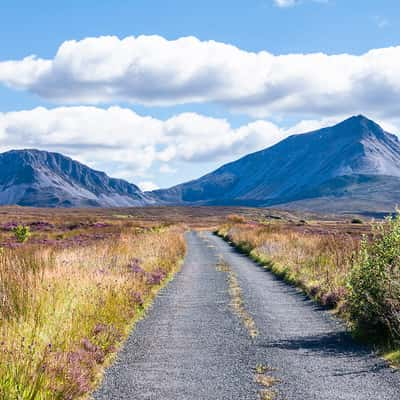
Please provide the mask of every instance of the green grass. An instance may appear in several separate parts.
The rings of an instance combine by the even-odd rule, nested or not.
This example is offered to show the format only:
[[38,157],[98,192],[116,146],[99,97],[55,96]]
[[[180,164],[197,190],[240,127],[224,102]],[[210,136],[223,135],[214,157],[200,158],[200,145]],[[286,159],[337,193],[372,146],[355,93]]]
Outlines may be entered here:
[[392,351],[385,354],[384,358],[392,364],[397,366],[400,367],[400,350],[395,350],[397,351]]

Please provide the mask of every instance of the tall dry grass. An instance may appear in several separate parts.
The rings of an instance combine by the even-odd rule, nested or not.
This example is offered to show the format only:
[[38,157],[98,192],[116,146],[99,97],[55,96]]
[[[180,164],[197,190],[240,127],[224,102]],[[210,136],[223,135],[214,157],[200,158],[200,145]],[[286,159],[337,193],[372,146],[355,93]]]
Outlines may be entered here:
[[232,242],[242,251],[248,253],[251,257],[265,265],[275,273],[287,281],[300,287],[311,296],[315,298],[325,305],[332,307],[340,306],[346,294],[347,279],[352,266],[354,254],[360,242],[349,235],[338,235],[328,234],[322,235],[305,233],[281,229],[279,225],[264,225],[241,223],[231,223],[218,229],[219,234]]
[[388,360],[400,366],[400,213],[394,218],[387,218],[386,221],[374,224],[369,234],[358,238],[342,232],[336,234],[301,232],[283,228],[278,224],[265,225],[229,220],[229,224],[219,227],[218,234],[230,241],[241,250],[273,272],[289,282],[297,286],[324,305],[334,308],[348,321],[355,334],[359,337],[379,345]]
[[27,247],[0,250],[0,398],[4,400],[20,400],[75,399],[90,391],[121,342],[127,335],[133,324],[141,315],[164,281],[176,271],[184,254],[185,248],[182,229],[172,227],[140,233],[125,232],[116,237],[84,247],[77,246],[64,249],[56,249],[49,247],[38,249]]

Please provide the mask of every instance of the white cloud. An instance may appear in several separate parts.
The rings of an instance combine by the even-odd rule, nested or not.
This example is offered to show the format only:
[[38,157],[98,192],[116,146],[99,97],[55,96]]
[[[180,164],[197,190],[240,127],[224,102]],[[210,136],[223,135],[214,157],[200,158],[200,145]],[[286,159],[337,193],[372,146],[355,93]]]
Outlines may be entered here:
[[393,116],[399,114],[400,74],[400,46],[373,50],[361,55],[340,54],[330,55],[321,53],[274,55],[266,51],[255,53],[242,50],[234,46],[213,41],[201,41],[194,37],[187,37],[169,41],[159,36],[128,37],[124,39],[110,36],[63,42],[53,60],[46,60],[33,56],[21,60],[0,62],[0,81],[12,87],[30,91],[52,101],[90,104],[123,101],[148,105],[173,105],[187,103],[213,102],[222,104],[231,109],[259,117],[299,116],[307,118],[318,118],[341,114],[374,113],[382,117]]
[[83,162],[90,161],[92,166],[97,167],[105,166],[112,169],[120,177],[125,177],[127,168],[138,175],[151,166],[156,155],[155,145],[163,140],[162,121],[149,117],[142,117],[128,109],[117,107],[111,107],[106,110],[93,107],[62,107],[51,109],[39,107],[31,110],[4,113],[0,113],[0,144],[3,150],[13,148],[37,148],[60,151],[78,159]]
[[319,119],[309,120],[302,120],[297,123],[293,126],[285,130],[287,134],[294,134],[305,133],[321,129],[327,127],[332,126],[342,121],[349,116],[343,115],[342,116],[338,116]]
[[247,153],[272,145],[287,135],[286,131],[267,121],[256,121],[235,129],[225,120],[205,116],[193,113],[185,113],[177,115],[164,121],[150,117],[141,116],[129,109],[118,107],[102,108],[79,106],[81,107],[61,107],[50,109],[40,107],[30,110],[4,113],[0,113],[0,151],[18,148],[36,148],[61,152],[101,170],[105,170],[112,175],[134,181],[138,177],[147,177],[149,169],[157,162],[162,163],[158,170],[162,173],[174,173],[173,162],[205,162],[232,159]]
[[159,186],[154,183],[150,181],[143,181],[138,184],[138,185],[142,191],[150,191],[154,190],[159,189]]

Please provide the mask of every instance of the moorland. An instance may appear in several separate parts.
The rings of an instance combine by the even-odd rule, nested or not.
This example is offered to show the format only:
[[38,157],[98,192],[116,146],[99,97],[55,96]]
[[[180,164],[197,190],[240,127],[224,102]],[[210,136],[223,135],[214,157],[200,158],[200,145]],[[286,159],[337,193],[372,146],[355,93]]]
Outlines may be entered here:
[[0,209],[0,318],[1,322],[0,397],[6,399],[75,399],[90,393],[100,382],[105,368],[112,363],[118,350],[159,291],[181,267],[185,254],[185,230],[214,231],[244,253],[342,318],[359,339],[369,341],[394,364],[399,362],[399,286],[398,251],[400,224],[398,219],[381,221],[353,216],[320,215],[260,208],[230,207],[165,207],[90,209],[56,209],[5,207]]

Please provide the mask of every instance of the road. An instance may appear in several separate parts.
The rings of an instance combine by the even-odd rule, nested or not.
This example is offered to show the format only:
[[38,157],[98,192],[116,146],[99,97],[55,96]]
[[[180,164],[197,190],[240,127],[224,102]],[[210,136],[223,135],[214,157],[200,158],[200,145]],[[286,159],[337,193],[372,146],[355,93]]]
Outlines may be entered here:
[[353,342],[341,323],[293,288],[287,285],[244,256],[238,253],[221,239],[208,232],[189,232],[187,236],[187,255],[182,269],[157,297],[147,316],[137,324],[116,361],[106,372],[103,384],[93,396],[98,400],[150,399],[165,400],[215,399],[220,400],[246,399],[347,400],[398,400],[400,396],[400,373],[390,368],[367,349]]

